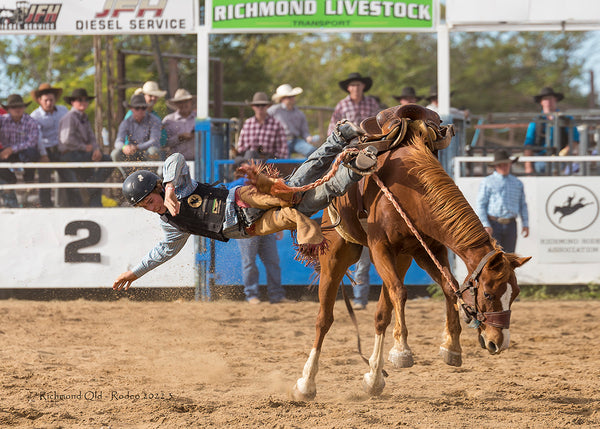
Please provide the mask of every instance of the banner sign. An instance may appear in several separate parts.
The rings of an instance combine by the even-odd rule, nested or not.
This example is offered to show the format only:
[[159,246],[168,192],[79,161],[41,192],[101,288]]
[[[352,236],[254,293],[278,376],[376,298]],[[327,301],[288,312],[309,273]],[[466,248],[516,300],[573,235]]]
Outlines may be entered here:
[[[516,253],[523,256],[533,256],[532,260],[516,271],[519,282],[533,284],[577,284],[600,283],[600,176],[564,176],[562,177],[519,177],[524,186],[529,215],[530,236],[526,238],[518,235]],[[455,180],[471,205],[476,208],[477,195],[481,178],[462,177]],[[460,272],[467,275],[463,267]],[[522,229],[519,222],[518,231]]]
[[[158,216],[141,208],[111,208],[0,209],[2,245],[0,249],[0,258],[3,262],[0,272],[0,288],[110,288],[118,275],[137,265],[148,252],[165,237]],[[193,287],[195,283],[195,260],[194,241],[191,237],[181,251],[172,259],[135,281],[134,287]]]
[[268,30],[279,31],[286,30],[290,31],[325,30],[341,31],[364,30],[377,31],[405,29],[411,31],[434,30],[434,19],[433,0],[301,0],[213,0],[212,17],[212,32],[256,32]]
[[0,34],[42,34],[49,35],[56,34],[79,35],[108,34],[145,34],[160,33],[165,34],[192,33],[196,32],[196,23],[195,0],[115,0],[93,1],[70,0],[54,1],[14,1],[4,0],[0,6]]

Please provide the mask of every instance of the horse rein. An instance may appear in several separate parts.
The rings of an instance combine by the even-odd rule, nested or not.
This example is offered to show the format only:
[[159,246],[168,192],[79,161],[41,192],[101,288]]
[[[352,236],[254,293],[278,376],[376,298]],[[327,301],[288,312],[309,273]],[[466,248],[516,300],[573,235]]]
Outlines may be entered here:
[[[508,328],[510,320],[510,310],[495,312],[481,312],[477,305],[477,301],[478,279],[483,269],[492,257],[500,251],[493,250],[484,256],[475,269],[459,289],[456,287],[449,274],[442,266],[414,226],[395,198],[375,172],[371,176],[394,207],[403,219],[411,232],[416,237],[428,254],[444,278],[451,286],[457,298],[458,303],[464,312],[463,320],[472,328],[477,328],[481,323],[500,328]],[[462,295],[467,291],[472,295],[465,300]],[[472,302],[466,303],[467,300]]]

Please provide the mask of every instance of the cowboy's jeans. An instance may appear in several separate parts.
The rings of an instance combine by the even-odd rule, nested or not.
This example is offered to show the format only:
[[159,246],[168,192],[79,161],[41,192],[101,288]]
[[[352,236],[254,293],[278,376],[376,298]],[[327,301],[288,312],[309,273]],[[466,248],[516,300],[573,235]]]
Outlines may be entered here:
[[354,279],[357,284],[353,287],[354,297],[354,303],[366,306],[368,302],[370,285],[370,277],[369,273],[371,265],[370,253],[368,247],[363,247],[362,253],[360,258],[356,264],[354,275]]
[[279,262],[279,257],[277,249],[276,236],[273,234],[264,236],[255,236],[237,241],[241,253],[244,289],[247,300],[251,298],[259,298],[259,271],[256,262],[256,256],[260,258],[265,267],[267,278],[267,289],[269,301],[273,303],[281,301],[285,296],[285,292],[281,284],[281,272]]
[[[342,152],[347,143],[335,133],[331,133],[325,142],[310,155],[307,159],[290,177],[286,183],[290,186],[297,187],[312,183],[321,178],[329,171],[333,162],[338,154]],[[301,201],[295,208],[304,214],[310,216],[319,211],[327,207],[334,198],[345,194],[350,186],[360,180],[363,176],[345,167],[340,167],[332,179],[304,193]]]

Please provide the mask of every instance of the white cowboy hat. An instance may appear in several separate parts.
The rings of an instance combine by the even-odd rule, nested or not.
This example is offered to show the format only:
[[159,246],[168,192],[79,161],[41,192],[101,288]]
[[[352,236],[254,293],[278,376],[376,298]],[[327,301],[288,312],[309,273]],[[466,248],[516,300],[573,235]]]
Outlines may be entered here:
[[157,83],[153,81],[148,81],[143,84],[142,90],[143,94],[152,95],[158,97],[164,97],[168,91],[164,91],[160,89],[158,83]]
[[282,98],[296,96],[302,93],[303,89],[299,87],[292,88],[292,86],[288,84],[282,84],[277,88],[276,93],[272,96],[272,100],[278,104]]
[[192,95],[190,92],[185,89],[181,88],[180,88],[176,90],[176,91],[173,98],[167,100],[167,104],[168,106],[177,110],[175,103],[191,100],[195,100],[196,96]]

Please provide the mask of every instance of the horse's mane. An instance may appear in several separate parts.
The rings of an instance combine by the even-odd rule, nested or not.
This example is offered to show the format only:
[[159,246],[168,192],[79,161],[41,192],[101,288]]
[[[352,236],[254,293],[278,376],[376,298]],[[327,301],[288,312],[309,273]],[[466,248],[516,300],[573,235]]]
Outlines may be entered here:
[[413,164],[408,173],[417,177],[425,192],[424,197],[425,201],[431,208],[434,219],[441,223],[442,228],[448,231],[455,240],[457,249],[464,250],[474,247],[478,247],[490,242],[490,238],[474,211],[452,179],[445,171],[430,150],[425,145],[424,139],[417,134],[409,140],[408,154],[403,157],[408,162]]

